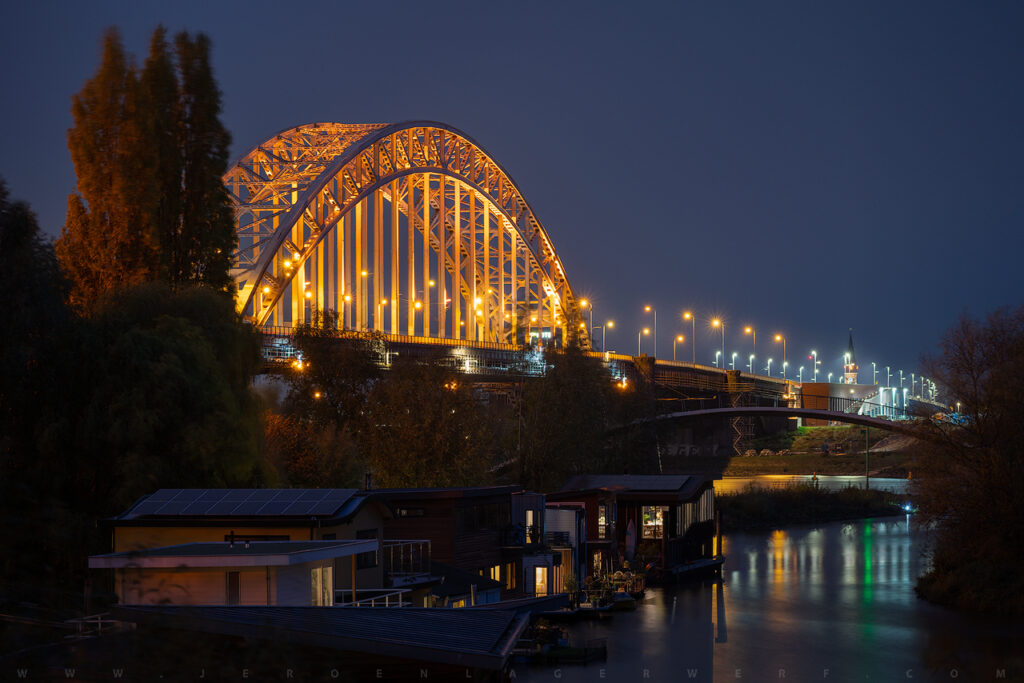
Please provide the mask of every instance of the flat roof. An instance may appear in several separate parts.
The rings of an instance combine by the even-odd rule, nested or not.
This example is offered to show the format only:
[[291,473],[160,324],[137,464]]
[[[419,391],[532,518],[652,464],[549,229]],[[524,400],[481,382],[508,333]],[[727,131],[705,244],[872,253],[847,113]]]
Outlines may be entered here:
[[621,500],[641,500],[645,497],[669,497],[673,499],[684,500],[691,498],[706,484],[714,480],[708,476],[698,474],[684,475],[602,475],[587,474],[572,476],[559,491],[547,495],[550,502],[575,501],[574,494],[599,491],[615,492]]
[[529,620],[528,615],[521,615],[512,610],[490,609],[473,609],[338,607],[264,607],[115,606],[110,609],[116,619],[151,626],[298,643],[309,646],[330,648],[342,651],[381,655],[418,661],[447,663],[491,670],[501,670]]
[[374,539],[359,540],[303,541],[205,542],[191,543],[91,556],[89,560],[89,568],[111,569],[133,567],[140,568],[219,567],[247,567],[286,566],[342,557],[378,550],[378,541]]

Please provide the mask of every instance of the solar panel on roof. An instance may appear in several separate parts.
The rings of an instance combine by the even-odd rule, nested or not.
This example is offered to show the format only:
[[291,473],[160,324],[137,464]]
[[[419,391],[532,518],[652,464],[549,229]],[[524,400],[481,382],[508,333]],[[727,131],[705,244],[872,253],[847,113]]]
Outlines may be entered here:
[[153,501],[145,500],[130,511],[132,515],[145,515],[152,514],[165,504],[163,501]]
[[221,501],[210,506],[207,510],[205,514],[210,515],[229,515],[234,513],[241,503],[238,501]]
[[170,500],[182,490],[180,489],[160,489],[147,497],[147,500],[152,501],[166,501]]
[[290,503],[286,501],[280,502],[276,501],[265,503],[259,510],[257,514],[264,515],[269,515],[282,514],[286,508],[290,507]]
[[278,492],[274,490],[254,490],[247,499],[249,501],[264,501],[264,502],[274,499]]

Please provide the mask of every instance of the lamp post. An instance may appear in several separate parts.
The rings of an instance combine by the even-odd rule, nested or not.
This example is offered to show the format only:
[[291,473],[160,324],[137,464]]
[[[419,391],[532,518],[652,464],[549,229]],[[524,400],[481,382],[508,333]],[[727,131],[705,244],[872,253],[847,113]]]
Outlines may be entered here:
[[654,328],[654,356],[657,357],[657,314],[656,310],[649,305],[645,305],[644,311],[653,313],[654,321],[653,330]]
[[751,326],[746,326],[743,333],[752,335],[752,355],[756,355],[756,330]]
[[783,370],[782,371],[782,377],[785,381],[786,377],[786,372],[788,365],[788,361],[784,361],[782,365]]
[[676,342],[682,343],[686,340],[682,334],[676,336],[673,342],[673,361],[676,361]]
[[817,354],[816,350],[812,350],[811,353],[813,357],[813,381],[817,382],[818,367],[818,363]]
[[886,366],[887,379],[886,386],[887,388],[891,386],[891,377],[890,366]]
[[877,385],[877,376],[876,363],[872,361],[873,382],[873,384]]
[[351,294],[344,294],[342,308],[343,306],[342,317],[342,329],[346,329],[347,327],[348,304],[352,303],[351,302]]
[[799,366],[798,373],[798,382],[802,384],[802,373],[804,369],[804,367],[803,366]]
[[903,389],[904,376],[902,370],[899,370],[900,382],[900,388]]
[[768,377],[771,377],[771,370],[772,358],[768,358],[766,368]]
[[731,365],[731,369],[735,370],[735,361],[738,354],[737,352],[733,352],[732,356]]
[[614,328],[614,321],[608,320],[605,325],[606,326],[602,326],[602,352],[606,352],[605,339],[605,327],[610,328]]
[[914,392],[915,383],[916,383],[915,377],[915,373],[911,373],[912,382],[911,391],[911,396],[915,395]]
[[752,374],[752,371],[753,361],[755,357],[754,353],[749,356],[748,367],[748,372]]
[[715,355],[715,359],[714,363],[715,367],[719,367],[719,360],[721,356],[721,351],[716,350]]
[[691,321],[691,339],[692,361],[695,365],[695,316],[689,311],[685,311],[683,314],[683,319]]
[[716,318],[711,321],[711,326],[714,328],[720,328],[722,335],[722,344],[721,355],[724,362],[725,353],[724,349],[725,345],[724,343],[725,325],[723,321],[718,318]]
[[786,344],[786,338],[780,333],[775,334],[775,341],[783,344],[784,355],[783,356],[783,367],[785,367],[787,359]]
[[593,321],[593,307],[591,303],[586,299],[582,299],[580,302],[580,308],[585,309],[589,308],[589,329],[594,330]]
[[831,379],[834,373],[830,372],[828,374],[828,383],[831,384]]
[[650,335],[650,328],[643,328],[642,331],[638,331],[638,349],[637,356],[641,356],[641,335]]

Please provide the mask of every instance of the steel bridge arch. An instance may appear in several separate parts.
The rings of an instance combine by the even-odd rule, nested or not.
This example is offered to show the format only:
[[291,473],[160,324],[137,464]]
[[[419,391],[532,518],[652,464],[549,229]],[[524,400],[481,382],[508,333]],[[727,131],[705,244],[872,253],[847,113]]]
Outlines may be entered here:
[[[318,307],[339,310],[343,326],[419,336],[517,344],[534,336],[567,337],[571,327],[587,347],[590,339],[563,266],[543,225],[509,174],[473,139],[449,125],[425,120],[392,124],[313,123],[285,130],[249,151],[223,177],[235,207],[237,246],[232,273],[238,290],[237,309],[260,327],[296,325],[308,320]],[[403,244],[405,263],[399,258]]]

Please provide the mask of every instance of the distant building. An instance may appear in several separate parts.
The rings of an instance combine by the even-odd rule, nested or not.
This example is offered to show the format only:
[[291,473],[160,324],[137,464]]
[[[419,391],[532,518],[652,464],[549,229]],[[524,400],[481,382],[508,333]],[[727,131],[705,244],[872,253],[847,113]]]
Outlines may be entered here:
[[849,332],[849,339],[848,350],[845,355],[844,372],[844,384],[857,384],[858,368],[856,361],[852,336],[852,327]]

